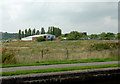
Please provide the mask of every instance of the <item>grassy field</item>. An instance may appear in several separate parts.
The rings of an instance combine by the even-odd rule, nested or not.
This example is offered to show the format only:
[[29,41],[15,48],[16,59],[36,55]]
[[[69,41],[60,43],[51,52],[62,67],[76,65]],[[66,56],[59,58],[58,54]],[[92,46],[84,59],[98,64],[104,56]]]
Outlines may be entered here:
[[16,71],[4,72],[0,73],[2,76],[8,76],[19,75],[23,75],[37,73],[44,73],[55,72],[66,71],[79,70],[93,69],[102,68],[114,67],[118,67],[118,64],[111,64],[107,65],[100,65],[90,66],[86,66],[74,67],[60,68],[48,69],[44,69],[30,70]]
[[[73,60],[96,59],[114,58],[118,58],[118,48],[116,47],[118,42],[118,40],[76,40],[72,41],[54,41],[36,42],[17,42],[3,43],[3,47],[5,52],[2,57],[3,58],[5,58],[3,65],[7,65],[14,64],[18,65],[19,64],[34,64],[38,63],[39,64],[41,63],[56,62],[56,61],[61,62]],[[5,56],[8,56],[9,58],[6,59]],[[11,56],[11,58],[9,57]]]

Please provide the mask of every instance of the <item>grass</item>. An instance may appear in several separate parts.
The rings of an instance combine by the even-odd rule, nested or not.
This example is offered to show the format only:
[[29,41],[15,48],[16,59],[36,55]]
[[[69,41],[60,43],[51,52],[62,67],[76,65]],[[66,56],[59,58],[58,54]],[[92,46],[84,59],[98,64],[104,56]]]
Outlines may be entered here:
[[18,64],[4,65],[4,64],[1,66],[0,67],[4,68],[9,67],[14,67],[27,66],[31,66],[44,65],[48,65],[61,64],[65,64],[78,63],[86,63],[95,62],[99,62],[112,61],[118,61],[118,58],[106,58],[102,59],[84,59],[72,60],[58,61],[52,61],[39,63],[38,61],[38,63],[26,64]]
[[[52,61],[52,62],[57,61],[64,62],[64,60],[71,60],[92,59],[96,59],[113,58],[117,58],[118,56],[118,49],[116,48],[107,49],[95,50],[97,49],[93,50],[92,47],[90,50],[90,45],[94,44],[100,44],[104,43],[108,44],[113,43],[117,43],[117,40],[75,40],[73,41],[53,41],[37,42],[17,42],[11,43],[13,42],[7,43],[3,43],[3,47],[7,48],[8,50],[9,51],[5,53],[9,53],[10,48],[11,49],[15,52],[16,64],[16,65],[23,64],[21,65],[28,64],[36,64],[36,62],[43,63],[43,62],[46,63]],[[8,66],[13,63],[5,63],[9,65]],[[43,54],[42,52],[43,49]],[[97,48],[99,48],[98,46]]]
[[2,71],[2,76],[8,76],[19,75],[23,75],[37,73],[44,73],[55,72],[66,71],[79,70],[92,69],[103,68],[114,67],[118,67],[118,64],[110,64],[106,65],[100,65],[90,66],[86,66],[74,67],[60,68],[48,69],[44,69],[30,70],[17,71],[3,72]]

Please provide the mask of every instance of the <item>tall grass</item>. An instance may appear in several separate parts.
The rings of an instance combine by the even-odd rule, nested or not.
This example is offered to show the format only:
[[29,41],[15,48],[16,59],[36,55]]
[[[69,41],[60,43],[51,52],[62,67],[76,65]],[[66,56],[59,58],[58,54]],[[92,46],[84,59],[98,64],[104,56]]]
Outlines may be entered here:
[[118,47],[117,49],[118,44],[117,40],[108,40],[110,41],[104,40],[79,40],[75,41],[53,41],[37,42],[23,42],[9,43],[3,44],[8,50],[5,52],[13,52],[11,49],[15,51],[14,55],[13,55],[16,59],[18,64],[21,63],[34,63],[39,62],[56,61],[72,60],[81,59],[94,59],[99,58],[97,59],[106,58],[117,58],[118,56]]
[[15,56],[15,51],[12,49],[8,49],[4,47],[2,49],[2,64],[16,64],[17,62]]

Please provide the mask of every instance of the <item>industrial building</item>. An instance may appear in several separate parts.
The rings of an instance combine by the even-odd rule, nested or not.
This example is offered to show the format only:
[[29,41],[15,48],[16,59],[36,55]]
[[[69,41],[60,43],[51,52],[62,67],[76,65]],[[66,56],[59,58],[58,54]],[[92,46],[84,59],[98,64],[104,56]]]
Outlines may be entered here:
[[43,37],[47,40],[52,40],[50,39],[55,40],[56,40],[56,36],[55,35],[47,34],[39,34],[41,35],[36,35],[30,36],[23,38],[20,39],[23,41],[34,41],[39,37]]

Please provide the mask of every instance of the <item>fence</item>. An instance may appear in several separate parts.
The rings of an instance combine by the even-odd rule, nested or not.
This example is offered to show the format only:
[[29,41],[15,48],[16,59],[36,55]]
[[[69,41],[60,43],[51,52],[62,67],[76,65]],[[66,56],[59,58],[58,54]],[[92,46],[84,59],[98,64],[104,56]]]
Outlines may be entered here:
[[70,60],[85,59],[92,59],[101,58],[99,59],[106,58],[111,58],[118,57],[118,49],[104,50],[97,50],[87,49],[71,48],[61,48],[63,49],[58,48],[57,50],[55,49],[42,49],[38,51],[37,51],[33,49],[24,51],[25,50],[18,51],[18,53],[16,57],[17,57],[19,62],[21,63],[25,62],[29,63],[34,62],[40,62],[51,61],[55,61]]

